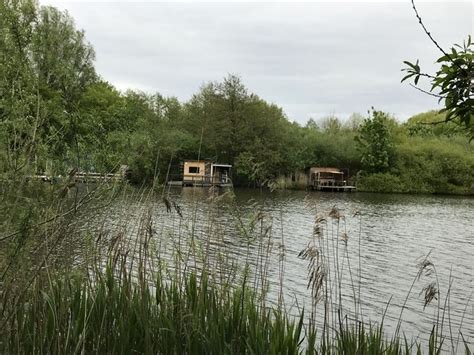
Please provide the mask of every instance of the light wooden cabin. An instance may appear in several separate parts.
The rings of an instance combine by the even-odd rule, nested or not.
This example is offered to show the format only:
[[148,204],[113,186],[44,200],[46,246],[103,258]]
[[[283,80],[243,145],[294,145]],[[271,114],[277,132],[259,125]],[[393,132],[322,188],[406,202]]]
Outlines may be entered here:
[[210,165],[208,161],[197,161],[192,160],[190,161],[185,161],[183,169],[183,183],[193,183],[198,181],[203,183],[206,179],[206,176],[210,176]]
[[223,187],[232,186],[231,177],[231,165],[214,163],[208,160],[190,160],[183,163],[183,175],[182,186],[218,186]]

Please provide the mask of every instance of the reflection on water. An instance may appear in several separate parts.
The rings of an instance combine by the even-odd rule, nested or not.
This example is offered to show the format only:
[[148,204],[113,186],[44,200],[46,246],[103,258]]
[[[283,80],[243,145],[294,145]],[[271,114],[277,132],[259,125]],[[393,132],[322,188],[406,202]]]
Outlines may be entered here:
[[[225,196],[216,205],[215,194],[200,188],[180,188],[170,190],[169,200],[178,206],[182,219],[174,211],[169,212],[159,197],[153,205],[153,217],[157,240],[163,253],[184,240],[174,240],[188,234],[202,244],[211,257],[227,256],[229,264],[248,262],[258,268],[262,268],[261,259],[263,253],[268,254],[269,262],[265,270],[270,280],[271,287],[270,298],[278,293],[280,278],[283,277],[283,290],[285,303],[290,310],[299,307],[310,308],[311,302],[307,273],[308,262],[297,256],[312,240],[316,216],[328,212],[335,205],[345,217],[339,224],[330,220],[327,226],[333,234],[348,233],[347,249],[353,280],[344,277],[342,287],[345,299],[350,300],[353,293],[351,285],[355,283],[361,299],[364,320],[380,321],[388,301],[391,301],[384,321],[388,331],[393,332],[400,314],[400,309],[418,272],[416,265],[428,252],[437,270],[440,292],[440,305],[443,310],[450,279],[452,284],[444,317],[446,324],[451,326],[455,342],[460,327],[466,340],[474,341],[474,310],[472,302],[466,307],[473,291],[474,230],[472,220],[474,213],[474,199],[467,197],[430,196],[350,193],[326,193],[295,191],[280,191],[274,192],[239,189],[235,191],[235,199],[227,201]],[[404,310],[402,328],[408,337],[429,334],[436,314],[434,305],[424,308],[422,290],[426,282],[423,278],[416,282]],[[245,235],[251,215],[260,210],[265,216],[261,228],[271,228],[272,240],[255,243],[250,235]],[[109,222],[117,223],[117,210],[110,213]],[[126,205],[127,210],[140,209],[140,203]],[[282,277],[280,261],[284,254],[284,272]]]

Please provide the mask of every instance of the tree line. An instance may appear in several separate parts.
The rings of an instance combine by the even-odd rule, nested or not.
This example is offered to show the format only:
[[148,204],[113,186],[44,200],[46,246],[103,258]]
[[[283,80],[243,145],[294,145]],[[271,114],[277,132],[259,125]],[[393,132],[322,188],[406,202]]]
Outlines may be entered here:
[[347,169],[361,190],[381,191],[439,193],[474,193],[474,180],[472,173],[474,166],[473,148],[465,129],[452,121],[442,125],[429,123],[444,120],[445,114],[434,111],[417,115],[402,124],[389,114],[373,109],[364,116],[355,113],[346,121],[331,116],[317,120],[310,119],[304,126],[289,120],[282,108],[261,98],[248,90],[237,75],[229,75],[219,82],[205,83],[188,101],[182,102],[176,98],[130,90],[121,92],[97,74],[94,67],[94,50],[68,14],[53,7],[40,6],[33,0],[0,0],[0,173],[7,178],[39,173],[64,175],[72,168],[85,171],[112,172],[124,164],[130,167],[132,183],[143,183],[158,179],[162,182],[168,177],[179,172],[179,163],[186,159],[208,159],[234,165],[234,184],[244,186],[268,186],[280,176],[290,176],[311,166],[332,166]]

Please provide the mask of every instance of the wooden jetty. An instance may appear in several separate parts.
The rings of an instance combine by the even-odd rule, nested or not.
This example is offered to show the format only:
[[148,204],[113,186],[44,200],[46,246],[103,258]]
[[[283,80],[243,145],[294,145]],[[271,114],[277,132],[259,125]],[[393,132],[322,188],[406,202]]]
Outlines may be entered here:
[[343,170],[337,168],[325,167],[311,167],[309,170],[309,188],[320,191],[345,192],[351,192],[356,190],[356,186],[348,185],[346,179],[346,175]]
[[57,175],[59,176],[53,176],[45,174],[40,174],[29,176],[30,179],[34,179],[39,180],[53,184],[63,182],[61,181],[67,180],[71,182],[82,183],[114,182],[125,181],[127,177],[128,167],[124,165],[120,167],[119,171],[116,173],[107,173],[105,174],[93,172],[89,172],[77,171],[73,169],[65,176]]
[[219,187],[232,187],[231,174],[232,165],[215,163],[209,160],[187,160],[182,165],[182,172],[179,176],[179,180],[168,181],[168,185],[175,186],[185,186],[208,187],[214,186]]

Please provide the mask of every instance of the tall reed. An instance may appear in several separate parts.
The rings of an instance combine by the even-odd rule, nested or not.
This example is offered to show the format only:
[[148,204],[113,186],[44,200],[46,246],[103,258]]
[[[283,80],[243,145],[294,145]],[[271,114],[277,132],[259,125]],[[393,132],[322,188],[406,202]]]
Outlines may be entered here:
[[[101,186],[93,191],[83,191],[75,203],[67,202],[53,214],[43,215],[14,231],[9,230],[0,243],[8,252],[1,265],[0,315],[0,353],[194,353],[383,354],[420,353],[425,350],[433,354],[462,349],[469,355],[469,344],[460,333],[461,347],[446,346],[443,325],[446,318],[441,311],[435,318],[429,343],[426,347],[418,341],[384,333],[384,317],[377,324],[364,321],[360,292],[360,234],[359,239],[359,268],[354,266],[348,252],[351,238],[347,233],[344,214],[335,207],[329,211],[316,214],[312,240],[299,256],[308,261],[308,287],[312,301],[311,308],[292,307],[284,300],[285,256],[285,227],[280,216],[280,226],[255,203],[248,212],[238,208],[232,191],[222,194],[211,191],[204,210],[198,190],[191,190],[195,202],[191,211],[185,209],[166,191],[156,192],[155,188],[130,189],[125,186]],[[425,299],[429,302],[440,295],[435,288],[425,288]],[[232,216],[232,225],[220,223],[222,209]],[[433,265],[426,261],[420,264],[420,274],[426,275]],[[269,259],[276,253],[279,261],[276,270]],[[270,282],[270,272],[278,273],[278,284]],[[234,253],[227,253],[225,245],[232,245]],[[345,293],[344,283],[350,284],[350,294]],[[449,305],[447,296],[443,306]]]

